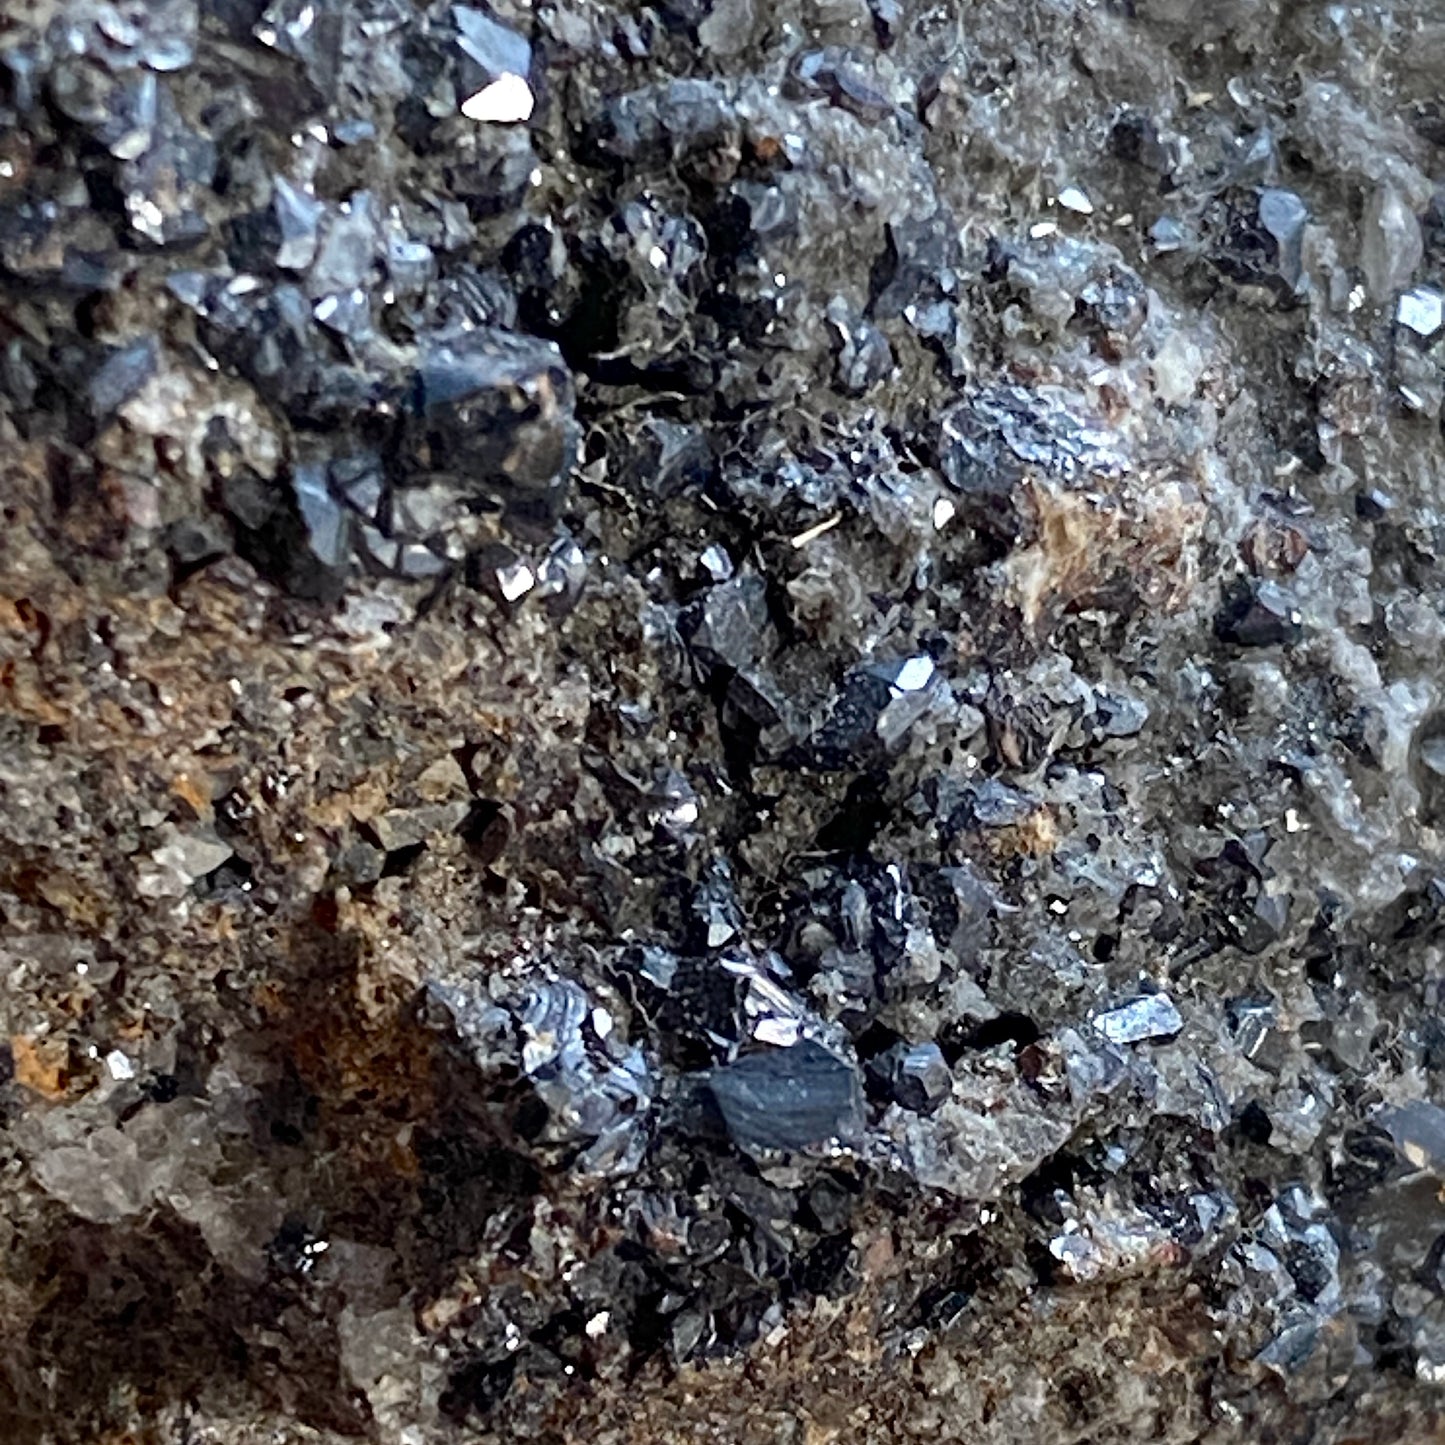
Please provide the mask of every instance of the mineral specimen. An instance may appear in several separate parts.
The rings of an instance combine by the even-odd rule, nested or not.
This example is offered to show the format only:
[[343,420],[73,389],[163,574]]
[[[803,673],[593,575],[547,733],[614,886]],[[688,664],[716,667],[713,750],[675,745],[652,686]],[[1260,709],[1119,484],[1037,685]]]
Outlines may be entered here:
[[0,1441],[21,1445],[498,1445],[509,1442],[939,1445],[1429,1441],[1445,1422],[1445,442],[1445,23],[1437,0],[1346,5],[1266,0],[775,0],[15,0],[0,28]]

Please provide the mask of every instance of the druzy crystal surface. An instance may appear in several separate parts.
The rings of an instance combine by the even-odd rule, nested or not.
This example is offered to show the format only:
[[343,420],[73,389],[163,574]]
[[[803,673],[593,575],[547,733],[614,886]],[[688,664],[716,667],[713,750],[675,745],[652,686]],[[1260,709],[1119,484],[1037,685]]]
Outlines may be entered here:
[[0,27],[0,1439],[20,1445],[672,1445],[960,1445],[1427,1441],[1445,1410],[1445,18],[1436,0],[981,0],[969,5],[900,0],[11,0]]

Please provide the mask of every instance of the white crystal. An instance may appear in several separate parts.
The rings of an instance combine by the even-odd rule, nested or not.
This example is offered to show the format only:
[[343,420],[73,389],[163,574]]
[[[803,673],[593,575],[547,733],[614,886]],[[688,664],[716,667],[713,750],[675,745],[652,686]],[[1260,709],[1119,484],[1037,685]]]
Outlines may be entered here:
[[528,565],[520,561],[497,568],[496,577],[501,594],[507,602],[515,602],[527,594],[535,586],[536,576]]
[[696,801],[690,800],[683,800],[661,811],[660,816],[662,820],[680,826],[687,826],[695,823],[700,815],[700,810]]
[[1085,192],[1077,186],[1067,186],[1060,191],[1057,198],[1059,204],[1066,209],[1082,215],[1092,215],[1095,208]]
[[461,111],[463,116],[474,121],[507,124],[524,122],[530,119],[534,106],[534,97],[526,79],[520,75],[508,73],[503,75],[462,102]]
[[1432,337],[1445,323],[1445,300],[1440,293],[1426,287],[1418,287],[1402,293],[1397,302],[1396,319],[1398,323],[1422,337]]
[[726,581],[733,575],[734,569],[732,560],[726,549],[718,543],[711,543],[702,552],[700,559],[703,566],[716,581]]
[[135,1076],[135,1068],[128,1056],[120,1050],[113,1050],[106,1055],[104,1061],[112,1079],[118,1081],[132,1080]]
[[934,664],[929,656],[917,656],[906,660],[898,670],[895,676],[893,686],[901,692],[916,692],[927,686],[934,673]]
[[707,947],[712,948],[717,948],[728,942],[734,936],[735,930],[732,925],[722,920],[714,920],[709,923],[707,933]]
[[787,1047],[797,1042],[801,1035],[801,1025],[798,1020],[784,1017],[770,1017],[759,1020],[753,1030],[754,1038],[760,1042],[779,1047]]

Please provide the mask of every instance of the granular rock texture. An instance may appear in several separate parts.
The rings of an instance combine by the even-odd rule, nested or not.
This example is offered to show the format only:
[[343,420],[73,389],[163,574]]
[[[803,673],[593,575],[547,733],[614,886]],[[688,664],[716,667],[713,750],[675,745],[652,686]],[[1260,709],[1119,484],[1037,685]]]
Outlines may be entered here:
[[1445,16],[1436,0],[775,0],[8,0],[0,30],[0,1438],[18,1445],[444,1445],[511,1441],[771,1445],[1417,1442],[1445,1438],[1445,98]]

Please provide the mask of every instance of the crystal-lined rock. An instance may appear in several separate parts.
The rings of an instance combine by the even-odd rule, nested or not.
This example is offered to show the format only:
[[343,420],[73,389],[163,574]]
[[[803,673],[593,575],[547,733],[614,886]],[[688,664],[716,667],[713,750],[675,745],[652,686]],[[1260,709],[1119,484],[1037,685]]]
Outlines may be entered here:
[[1445,32],[1425,0],[1366,6],[977,3],[963,15],[884,0],[406,3],[402,0],[57,0],[8,8],[0,53],[0,1029],[1,1436],[18,1440],[431,1445],[510,1439],[973,1441],[1415,1439],[1436,1416],[1445,1375],[1440,1109],[1445,751],[1440,493]]

